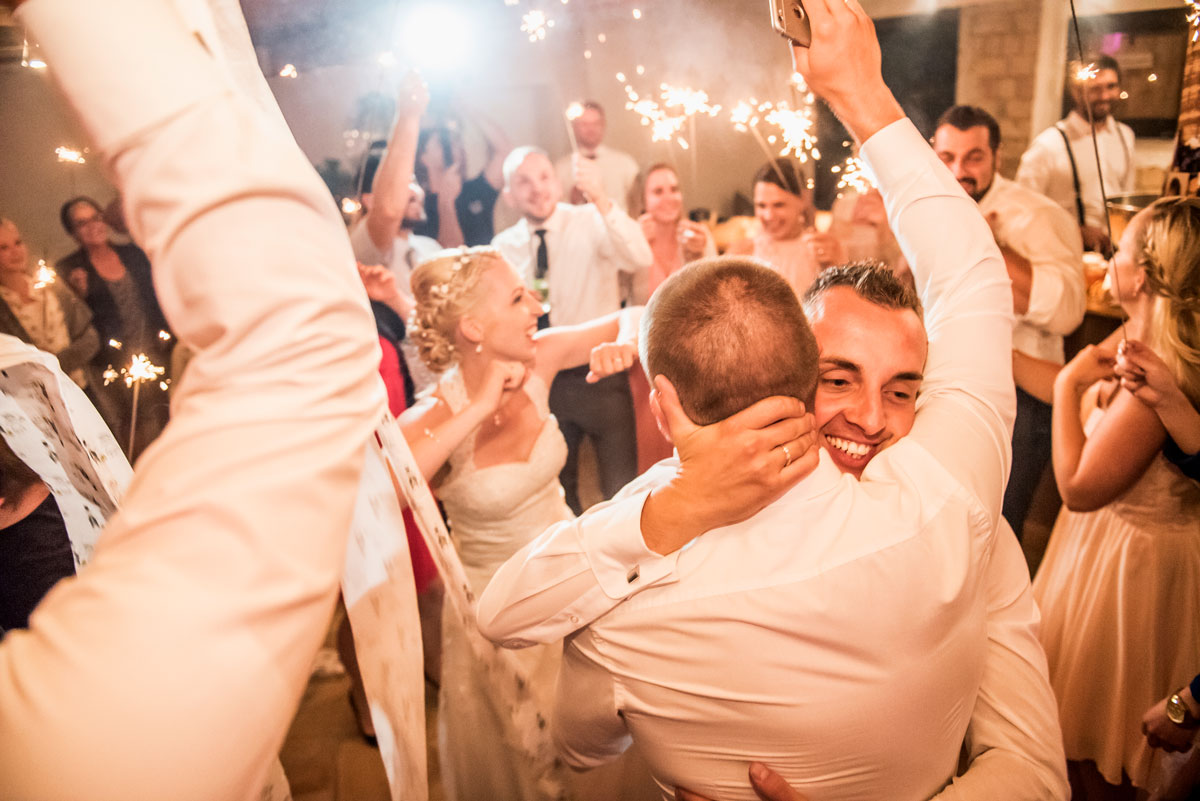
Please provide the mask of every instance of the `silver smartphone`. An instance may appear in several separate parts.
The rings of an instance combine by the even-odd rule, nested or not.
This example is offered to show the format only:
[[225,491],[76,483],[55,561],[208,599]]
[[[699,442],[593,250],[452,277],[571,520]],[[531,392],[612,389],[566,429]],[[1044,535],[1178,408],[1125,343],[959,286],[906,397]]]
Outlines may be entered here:
[[811,32],[810,21],[802,2],[798,0],[769,0],[772,23],[772,28],[796,45],[807,47],[811,45]]

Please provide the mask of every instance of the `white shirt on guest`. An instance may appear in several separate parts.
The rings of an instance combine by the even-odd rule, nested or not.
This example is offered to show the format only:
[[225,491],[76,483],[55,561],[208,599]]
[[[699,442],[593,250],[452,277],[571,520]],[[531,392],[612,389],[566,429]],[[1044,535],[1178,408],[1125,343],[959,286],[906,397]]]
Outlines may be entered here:
[[[1017,182],[1048,197],[1070,214],[1072,219],[1078,222],[1075,191],[1070,158],[1059,127],[1066,131],[1078,174],[1086,224],[1102,228],[1106,226],[1107,213],[1102,202],[1099,177],[1089,124],[1084,116],[1073,110],[1063,120],[1038,134],[1022,156],[1016,175]],[[1095,133],[1103,171],[1105,195],[1110,196],[1136,191],[1136,168],[1133,130],[1110,115]]]
[[636,274],[647,271],[654,257],[639,224],[614,204],[604,216],[591,204],[576,206],[560,203],[543,225],[536,226],[525,219],[496,235],[492,243],[518,272],[529,286],[533,284],[536,268],[536,255],[539,243],[535,230],[545,228],[549,269],[546,279],[549,289],[550,320],[552,325],[570,325],[582,323],[619,310],[621,303],[618,273]]
[[1064,360],[1063,336],[1075,330],[1082,321],[1086,308],[1086,291],[1082,260],[1082,237],[1074,218],[1045,196],[996,174],[991,186],[978,204],[984,216],[996,215],[995,233],[998,244],[1011,249],[1031,262],[1032,278],[1028,308],[1024,314],[1017,315],[1013,335],[1013,349],[1038,358],[1062,364]]
[[[636,181],[640,169],[635,159],[627,153],[602,144],[597,147],[594,161],[599,167],[604,190],[609,200],[623,211],[628,211],[629,195]],[[569,198],[575,185],[572,154],[561,158],[554,164],[565,196]]]
[[197,351],[172,400],[172,422],[140,458],[119,512],[108,521],[87,571],[54,587],[30,617],[30,630],[9,632],[0,645],[0,795],[13,798],[208,801],[257,798],[295,712],[335,604],[367,439],[385,409],[376,334],[342,221],[329,193],[286,129],[233,85],[225,68],[183,23],[176,5],[160,0],[29,0],[15,14],[39,43],[105,168],[120,189],[131,232],[150,256],[158,298],[175,334]]
[[628,732],[638,740],[664,789],[680,784],[717,798],[754,798],[745,779],[745,762],[761,758],[814,798],[929,798],[950,780],[965,733],[973,768],[942,793],[943,799],[1064,798],[1067,791],[1056,712],[1035,630],[1037,617],[1019,549],[1009,531],[995,539],[1014,406],[1010,364],[1011,292],[989,231],[976,209],[906,120],[877,133],[865,146],[926,302],[931,355],[914,431],[870,462],[861,483],[839,474],[824,454],[817,470],[783,498],[746,523],[707,533],[676,554],[661,558],[646,549],[639,530],[640,510],[649,488],[668,480],[675,466],[662,462],[615,500],[543,534],[504,565],[480,599],[479,622],[486,634],[511,646],[553,639],[594,620],[569,643],[556,729],[571,762],[594,765],[621,751]]
[[354,223],[350,230],[350,240],[356,261],[366,265],[381,265],[386,266],[406,292],[411,294],[410,279],[412,270],[424,260],[443,250],[442,246],[433,238],[410,233],[406,236],[396,236],[387,251],[380,250],[371,238],[366,222],[366,216]]

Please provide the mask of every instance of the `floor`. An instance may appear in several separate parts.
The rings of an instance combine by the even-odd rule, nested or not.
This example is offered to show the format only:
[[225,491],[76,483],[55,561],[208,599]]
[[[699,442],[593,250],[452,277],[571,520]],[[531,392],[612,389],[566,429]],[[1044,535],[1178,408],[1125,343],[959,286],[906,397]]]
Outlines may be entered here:
[[[281,758],[295,801],[390,801],[389,789],[378,749],[361,737],[348,698],[349,682],[337,661],[333,635],[339,621],[334,619],[326,649],[321,654],[281,753]],[[1060,504],[1051,473],[1048,469],[1037,492],[1024,530],[1023,547],[1032,572],[1041,560]],[[436,751],[436,692],[427,684],[426,707],[426,738],[429,755],[429,801],[443,801]],[[600,500],[594,457],[586,446],[581,459],[581,496],[585,504],[590,505]]]

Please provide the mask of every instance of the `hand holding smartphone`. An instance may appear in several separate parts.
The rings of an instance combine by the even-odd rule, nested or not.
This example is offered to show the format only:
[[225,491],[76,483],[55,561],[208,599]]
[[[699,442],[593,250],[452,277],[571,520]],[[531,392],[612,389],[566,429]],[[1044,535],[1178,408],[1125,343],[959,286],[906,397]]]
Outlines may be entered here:
[[810,20],[801,0],[769,0],[772,23],[772,28],[796,45],[806,47],[811,46],[811,33]]

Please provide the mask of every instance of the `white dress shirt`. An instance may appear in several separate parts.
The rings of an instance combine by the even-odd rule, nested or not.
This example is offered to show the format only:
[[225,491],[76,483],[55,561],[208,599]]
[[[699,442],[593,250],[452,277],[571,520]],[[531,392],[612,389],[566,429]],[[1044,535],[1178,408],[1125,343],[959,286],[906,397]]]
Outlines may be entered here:
[[444,249],[435,239],[410,233],[406,236],[395,236],[391,245],[386,251],[379,249],[371,238],[366,222],[366,216],[354,223],[350,230],[350,241],[356,260],[365,265],[385,265],[395,277],[405,292],[411,294],[410,281],[411,273],[417,265]]
[[197,352],[174,397],[171,424],[139,460],[120,512],[108,522],[87,571],[53,589],[31,617],[29,631],[8,633],[0,647],[0,796],[23,799],[174,800],[255,799],[298,704],[335,601],[367,438],[384,408],[375,331],[343,226],[328,191],[284,128],[239,92],[170,4],[161,0],[29,0],[16,15],[39,43],[99,155],[120,188],[132,234],[150,255],[159,299],[173,330]]
[[995,236],[998,243],[1031,261],[1032,277],[1028,309],[1017,317],[1013,333],[1013,349],[1038,358],[1062,364],[1064,360],[1063,337],[1079,327],[1086,309],[1086,291],[1082,260],[1083,248],[1080,230],[1073,217],[1043,195],[997,174],[987,192],[978,203],[985,217],[996,214]]
[[[640,169],[636,160],[627,153],[602,144],[597,147],[594,161],[599,168],[604,190],[611,202],[624,211],[628,211],[629,195],[637,179]],[[575,184],[573,161],[573,153],[557,160],[555,167],[565,196],[569,197]]]
[[[1017,182],[1048,197],[1065,210],[1078,222],[1075,192],[1070,160],[1062,135],[1053,125],[1036,136],[1021,158],[1016,177]],[[1106,226],[1107,213],[1101,199],[1100,184],[1089,124],[1083,116],[1074,110],[1058,123],[1067,133],[1078,174],[1084,206],[1085,224],[1102,228]],[[1103,172],[1105,193],[1109,196],[1133,192],[1136,187],[1136,166],[1134,150],[1134,135],[1131,129],[1110,115],[1096,134]]]
[[577,206],[560,203],[542,226],[535,226],[526,218],[496,235],[492,243],[513,266],[529,285],[533,284],[539,240],[535,233],[538,228],[545,228],[549,271],[546,277],[549,289],[550,318],[552,325],[570,325],[582,323],[619,310],[622,301],[618,273],[638,274],[647,271],[654,258],[640,225],[614,204],[603,216],[593,204]]
[[[929,371],[913,433],[870,463],[861,484],[838,475],[824,454],[816,472],[752,521],[705,535],[677,554],[661,558],[646,550],[637,527],[647,489],[671,478],[673,464],[661,463],[620,499],[549,531],[503,566],[479,602],[484,632],[511,645],[551,639],[609,612],[571,642],[558,730],[573,761],[593,765],[621,748],[623,714],[634,736],[651,741],[651,763],[664,787],[677,782],[719,797],[753,797],[745,783],[745,762],[765,758],[814,798],[870,797],[927,798],[949,781],[968,716],[971,720],[970,752],[977,764],[942,794],[947,798],[1058,798],[1067,795],[1060,738],[1022,558],[1012,538],[990,549],[1007,463],[1007,439],[1013,412],[1009,348],[1011,294],[984,222],[909,123],[903,121],[875,135],[865,148],[909,256],[928,308]],[[1029,686],[1005,687],[1015,674],[1033,678]],[[928,585],[905,582],[915,571]]]

